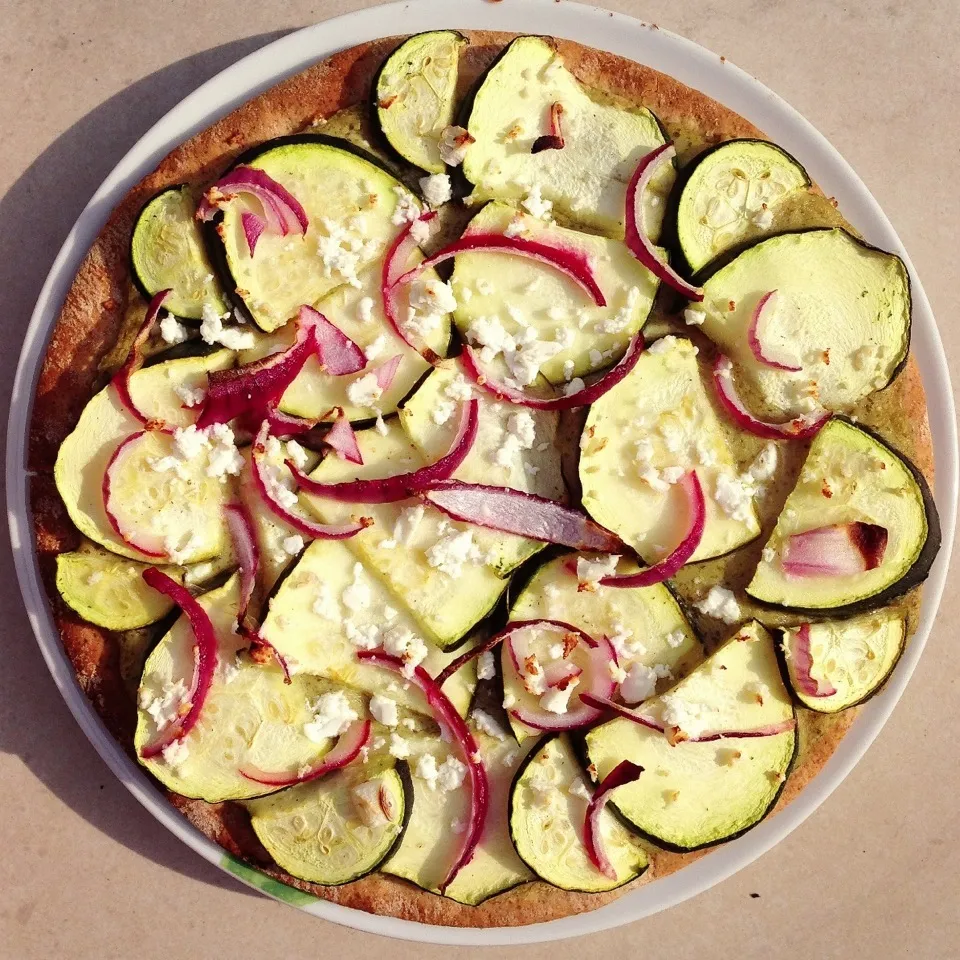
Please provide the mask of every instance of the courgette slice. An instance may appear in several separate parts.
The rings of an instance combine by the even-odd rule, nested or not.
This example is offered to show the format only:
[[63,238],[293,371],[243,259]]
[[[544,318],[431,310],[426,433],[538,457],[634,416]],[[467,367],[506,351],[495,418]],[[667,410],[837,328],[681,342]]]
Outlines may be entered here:
[[[611,803],[646,836],[671,850],[693,850],[732,838],[760,821],[771,809],[781,791],[795,753],[797,738],[795,728],[767,736],[733,736],[737,733],[787,723],[794,715],[791,699],[781,680],[772,636],[757,622],[745,625],[700,666],[667,693],[643,704],[642,713],[666,725],[666,733],[621,717],[594,728],[586,734],[587,755],[600,780],[625,758],[645,768],[645,774],[633,783],[619,789]],[[727,732],[722,739],[697,740],[719,731]]]
[[[474,733],[487,774],[489,793],[487,823],[481,840],[471,861],[461,869],[445,892],[446,896],[459,902],[474,905],[534,878],[515,851],[510,838],[508,815],[509,796],[514,775],[528,749],[519,748],[508,739],[496,739],[475,729]],[[425,889],[436,893],[455,854],[454,850],[469,815],[469,798],[465,790],[444,791],[430,788],[424,780],[414,777],[413,782],[413,808],[406,832],[396,851],[382,867],[382,871],[408,880]],[[429,752],[437,744],[428,742],[419,746]]]
[[[525,410],[481,391],[477,393],[480,405],[478,433],[468,456],[452,477],[465,482],[504,486],[556,500],[565,494],[556,439],[559,416],[549,411]],[[455,362],[448,362],[434,369],[400,411],[400,422],[427,462],[432,462],[447,452],[456,434],[456,398],[470,395],[471,389]],[[474,526],[473,536],[481,551],[490,558],[497,575],[503,577],[545,546],[542,542]]]
[[[511,791],[510,808],[510,831],[517,854],[538,877],[561,889],[592,893],[615,889],[637,878],[649,865],[648,856],[639,839],[607,808],[600,815],[599,833],[607,855],[616,872],[616,879],[610,880],[591,863],[584,842],[584,823],[590,796],[589,778],[579,763],[568,738],[561,735],[547,738],[530,753],[518,772]],[[626,788],[621,788],[612,796],[619,797]]]
[[231,294],[236,305],[265,331],[274,331],[294,316],[302,304],[316,306],[327,293],[355,278],[364,267],[380,260],[401,227],[393,222],[399,203],[416,205],[416,199],[387,171],[345,141],[316,134],[303,134],[268,142],[237,161],[262,170],[292,193],[305,210],[310,223],[304,236],[285,237],[263,233],[252,258],[241,224],[241,213],[249,208],[242,196],[226,204],[211,241],[213,249],[220,245],[223,263],[230,276]]
[[[344,285],[324,297],[317,306],[321,313],[368,354],[367,368],[354,375],[332,377],[324,372],[317,357],[309,358],[297,376],[284,393],[280,405],[282,411],[310,419],[333,419],[338,406],[354,422],[392,413],[430,369],[430,364],[394,332],[384,316],[380,282],[380,265],[363,270],[358,287]],[[351,400],[351,386],[397,354],[401,360],[389,388],[376,400],[376,409],[358,405]],[[245,364],[293,341],[294,331],[288,327],[261,338],[255,347],[243,353],[241,359]],[[424,343],[442,357],[449,348],[452,324],[449,315],[439,315],[437,326],[424,335]],[[409,303],[410,287],[406,286],[397,299],[401,316],[405,316]],[[408,264],[412,267],[423,258],[417,250]],[[423,280],[437,280],[433,270],[424,272]]]
[[787,195],[810,186],[811,181],[802,165],[785,150],[771,142],[755,139],[737,139],[724,142],[700,154],[688,170],[683,170],[684,183],[676,210],[676,232],[681,250],[691,271],[696,272],[716,257],[742,242],[770,232],[775,222],[777,203]]
[[166,310],[184,319],[201,320],[205,302],[221,316],[227,309],[219,283],[216,278],[195,216],[197,204],[188,185],[179,185],[163,190],[148,201],[140,212],[132,233],[130,250],[131,276],[147,300],[163,289],[171,290],[163,304]]
[[[467,150],[462,171],[475,186],[474,197],[519,200],[538,185],[544,198],[552,202],[554,211],[571,221],[616,237],[623,237],[626,186],[639,159],[666,141],[658,120],[648,109],[605,100],[583,87],[567,69],[551,45],[543,38],[528,36],[513,40],[489,69],[475,93],[466,126],[475,140]],[[676,175],[668,164],[652,183],[645,196],[643,222],[648,235],[655,238],[659,233],[666,198]],[[533,143],[547,131],[547,120],[553,103],[561,103],[565,147],[532,153]]]
[[[764,551],[767,560],[762,558],[746,591],[759,601],[796,610],[857,612],[884,604],[924,581],[940,546],[940,527],[935,502],[924,478],[912,465],[877,436],[842,418],[833,418],[817,433],[794,489],[788,497]],[[793,577],[783,569],[783,555],[790,536],[811,530],[856,522],[873,524],[886,530],[886,542],[880,563],[860,573]]]
[[[371,694],[380,694],[421,713],[430,713],[419,691],[411,684],[406,687],[385,671],[356,660],[359,643],[380,646],[382,631],[393,629],[418,634],[418,626],[377,576],[367,570],[341,540],[317,540],[310,544],[272,598],[260,632],[296,670],[331,680]],[[452,676],[443,689],[461,713],[467,711],[476,681],[476,667],[472,663]],[[438,674],[455,656],[428,646],[428,654],[422,665],[432,675]],[[369,643],[358,638],[367,636],[372,638]]]
[[[227,539],[221,507],[229,496],[229,485],[206,475],[207,458],[203,456],[181,463],[183,477],[174,471],[154,471],[147,458],[163,457],[172,450],[172,440],[167,434],[158,434],[138,446],[141,469],[137,471],[134,464],[123,474],[130,480],[129,494],[142,503],[144,520],[184,546],[183,563],[194,563],[222,554]],[[109,385],[92,398],[82,412],[76,427],[60,447],[55,467],[55,482],[73,523],[83,535],[118,555],[150,562],[152,558],[129,546],[113,529],[103,507],[102,482],[110,460],[120,443],[143,427],[121,403],[115,390]],[[208,372],[233,366],[234,353],[223,350],[207,355],[162,362],[140,370],[131,377],[130,388],[135,403],[146,416],[163,420],[172,425],[186,427],[195,420],[195,413],[185,409],[176,388],[206,388]]]
[[450,29],[417,34],[406,40],[384,61],[372,85],[373,115],[385,139],[404,160],[431,173],[443,173],[446,167],[438,149],[443,130],[453,122],[460,52],[468,41],[462,34]]
[[[267,771],[295,769],[317,762],[332,746],[333,739],[311,740],[303,729],[314,717],[309,705],[332,686],[311,676],[294,676],[288,685],[276,664],[256,664],[243,654],[250,641],[234,633],[239,600],[239,577],[235,574],[225,585],[197,598],[213,623],[219,641],[217,672],[196,724],[172,751],[139,761],[166,787],[181,795],[213,802],[263,795],[272,789],[245,777],[239,771],[244,764]],[[162,713],[174,711],[187,694],[194,663],[194,635],[185,617],[180,617],[146,660],[138,696],[138,720],[133,744],[138,754],[167,722]],[[364,705],[358,695],[354,695],[354,708],[361,714]]]
[[[413,500],[382,504],[350,504],[304,494],[303,501],[325,523],[339,523],[352,516],[372,516],[374,524],[346,541],[347,547],[378,576],[418,625],[420,634],[443,650],[456,645],[496,604],[506,585],[472,540],[471,558],[459,563],[454,555],[445,560],[454,546],[453,539],[468,533],[472,539],[474,527],[448,520],[436,509]],[[358,478],[374,479],[414,471],[426,462],[395,420],[386,421],[383,436],[375,427],[357,432],[357,440],[365,463],[359,467],[335,457],[327,457],[310,476],[321,482],[340,482]]]
[[807,708],[821,713],[835,713],[869,699],[882,687],[894,669],[904,649],[906,637],[906,623],[902,613],[892,608],[848,619],[807,623],[804,637],[799,626],[781,630],[781,643],[788,676],[795,695]]
[[[705,281],[702,331],[735,363],[737,383],[745,388],[745,399],[762,414],[780,420],[796,417],[821,406],[833,411],[846,411],[865,396],[886,386],[901,368],[909,347],[911,303],[909,281],[905,266],[899,258],[858,241],[842,229],[815,229],[766,238],[743,252]],[[751,349],[747,332],[760,297],[776,289],[776,307],[764,318],[763,337],[784,351],[783,360],[802,369],[795,373],[760,363]]]
[[585,509],[602,525],[614,531],[648,563],[660,561],[674,549],[683,535],[684,503],[682,488],[674,485],[680,474],[695,468],[706,498],[706,520],[703,536],[690,562],[721,556],[759,536],[760,527],[753,499],[738,477],[738,469],[723,428],[704,385],[696,348],[688,339],[667,336],[651,344],[628,376],[591,406],[582,437],[579,471]]
[[370,762],[352,765],[318,780],[306,783],[246,803],[254,831],[278,866],[294,877],[310,882],[330,886],[348,883],[373,871],[390,855],[403,835],[411,811],[412,795],[409,772],[403,760],[391,767],[382,757],[378,763],[371,758]]
[[[591,258],[598,283],[609,305],[597,308],[578,285],[553,268],[524,257],[484,252],[458,254],[451,282],[457,303],[454,319],[464,340],[482,345],[494,342],[481,329],[497,320],[512,337],[532,327],[538,341],[524,348],[544,353],[539,370],[551,383],[560,384],[614,364],[623,354],[629,340],[647,321],[659,283],[629,252],[622,242],[550,224],[519,212],[507,203],[488,203],[471,220],[466,233],[505,233],[514,221],[524,236],[539,242],[576,249]],[[501,372],[514,375],[508,367]]]

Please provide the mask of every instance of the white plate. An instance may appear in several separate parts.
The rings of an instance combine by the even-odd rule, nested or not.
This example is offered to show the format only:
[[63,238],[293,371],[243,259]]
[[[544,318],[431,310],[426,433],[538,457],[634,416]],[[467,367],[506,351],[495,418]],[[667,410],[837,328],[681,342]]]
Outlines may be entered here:
[[152,787],[142,770],[120,751],[78,686],[49,613],[33,552],[25,467],[30,404],[45,345],[60,306],[82,258],[113,207],[170,149],[246,100],[289,75],[338,50],[385,35],[451,27],[554,34],[637,60],[703,91],[751,121],[799,158],[828,195],[836,196],[845,215],[875,245],[898,252],[907,264],[913,286],[913,348],[926,385],[936,463],[937,499],[943,530],[943,546],[924,590],[920,625],[886,689],[866,706],[830,761],[788,809],[676,874],[637,889],[609,905],[587,914],[520,928],[484,929],[446,928],[376,916],[318,900],[297,904],[308,913],[358,929],[415,941],[470,945],[501,945],[547,941],[600,931],[658,912],[715,885],[767,851],[809,816],[849,773],[882,728],[910,678],[927,639],[943,591],[955,528],[958,475],[957,439],[949,373],[930,305],[897,234],[868,190],[835,149],[800,115],[751,76],[692,42],[622,15],[574,3],[534,0],[500,5],[477,0],[415,0],[378,6],[309,27],[269,44],[205,83],[154,126],[119,163],[83,211],[54,262],[26,332],[11,401],[7,458],[8,516],[19,581],[32,627],[57,686],[86,735],[120,780],[154,816],[207,860],[235,873],[237,868],[221,849],[192,828]]

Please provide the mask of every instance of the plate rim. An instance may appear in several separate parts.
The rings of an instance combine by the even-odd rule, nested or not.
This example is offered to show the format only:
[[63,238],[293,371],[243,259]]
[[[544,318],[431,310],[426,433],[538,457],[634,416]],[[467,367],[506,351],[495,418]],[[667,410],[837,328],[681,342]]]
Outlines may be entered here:
[[7,513],[17,577],[31,627],[55,683],[79,726],[115,775],[150,813],[205,859],[247,884],[282,900],[229,869],[230,856],[189,824],[153,787],[147,775],[120,749],[81,690],[52,620],[39,575],[30,513],[26,457],[33,393],[48,338],[66,292],[91,242],[119,200],[177,144],[260,92],[338,50],[387,35],[383,24],[395,24],[405,33],[448,27],[537,33],[549,11],[550,33],[648,64],[712,96],[751,121],[798,156],[825,192],[838,198],[845,213],[870,241],[899,254],[908,268],[913,296],[912,349],[926,388],[936,470],[936,500],[944,532],[941,550],[925,586],[919,626],[887,687],[863,709],[831,759],[785,810],[679,872],[641,887],[595,911],[522,927],[444,927],[377,915],[320,900],[297,904],[308,913],[358,930],[416,942],[478,946],[544,942],[599,932],[664,910],[702,892],[735,873],[781,841],[817,809],[852,770],[884,726],[909,681],[929,637],[945,584],[955,534],[958,479],[957,430],[949,368],[930,304],[906,250],[877,201],[838,151],[799,113],[748,73],[692,41],[628,15],[564,0],[525,0],[524,4],[492,4],[477,0],[396,0],[310,25],[269,43],[206,81],[155,123],[120,160],[83,209],[51,266],[26,329],[11,396],[6,457]]

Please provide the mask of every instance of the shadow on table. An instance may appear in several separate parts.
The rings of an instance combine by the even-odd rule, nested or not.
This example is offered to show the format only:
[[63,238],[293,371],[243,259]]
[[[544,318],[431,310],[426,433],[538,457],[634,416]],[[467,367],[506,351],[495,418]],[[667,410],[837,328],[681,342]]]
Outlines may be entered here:
[[[176,62],[140,80],[95,108],[47,147],[0,200],[0,261],[3,265],[3,281],[0,285],[0,332],[8,345],[0,353],[0,442],[6,447],[6,417],[22,331],[26,324],[57,251],[87,201],[130,146],[165,113],[208,78],[284,33],[279,31],[225,44]],[[0,670],[0,752],[17,755],[31,772],[76,813],[105,834],[139,854],[180,873],[223,888],[255,894],[202,859],[177,840],[125,790],[94,751],[60,697],[36,645],[18,592],[12,559],[4,533],[0,550],[0,621],[3,625],[3,666]]]

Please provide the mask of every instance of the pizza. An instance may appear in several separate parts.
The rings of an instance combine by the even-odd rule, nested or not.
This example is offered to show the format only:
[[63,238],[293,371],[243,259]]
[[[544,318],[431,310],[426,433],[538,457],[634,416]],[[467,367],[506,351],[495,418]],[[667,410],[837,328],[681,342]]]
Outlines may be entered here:
[[920,587],[940,546],[924,390],[910,351],[910,283],[901,259],[867,244],[794,157],[726,107],[646,66],[552,37],[444,30],[360,44],[277,85],[178,147],[119,204],[85,258],[54,327],[34,396],[29,461],[37,549],[51,607],[79,683],[113,735],[195,827],[266,880],[350,907],[434,924],[487,926],[535,923],[587,910],[681,868],[789,804],[832,754],[863,703],[888,679],[916,624]]

